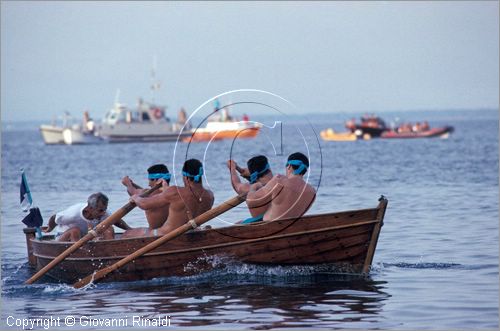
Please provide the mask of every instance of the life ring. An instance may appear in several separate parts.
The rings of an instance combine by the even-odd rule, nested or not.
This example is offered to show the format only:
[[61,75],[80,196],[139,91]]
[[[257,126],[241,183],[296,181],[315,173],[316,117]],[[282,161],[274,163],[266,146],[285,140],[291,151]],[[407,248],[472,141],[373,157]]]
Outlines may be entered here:
[[155,119],[159,119],[163,117],[163,111],[159,108],[155,108],[153,111],[153,115]]

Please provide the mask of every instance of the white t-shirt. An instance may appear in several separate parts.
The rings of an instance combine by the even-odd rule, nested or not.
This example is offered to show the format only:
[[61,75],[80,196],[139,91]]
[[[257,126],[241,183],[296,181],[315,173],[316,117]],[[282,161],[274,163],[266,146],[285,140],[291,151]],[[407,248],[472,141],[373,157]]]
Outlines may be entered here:
[[88,233],[89,224],[93,228],[99,223],[110,215],[106,212],[101,218],[93,220],[86,219],[83,215],[83,209],[88,205],[85,203],[77,203],[60,212],[56,213],[55,222],[57,225],[56,229],[57,233],[63,233],[71,228],[76,227],[80,229],[82,237]]

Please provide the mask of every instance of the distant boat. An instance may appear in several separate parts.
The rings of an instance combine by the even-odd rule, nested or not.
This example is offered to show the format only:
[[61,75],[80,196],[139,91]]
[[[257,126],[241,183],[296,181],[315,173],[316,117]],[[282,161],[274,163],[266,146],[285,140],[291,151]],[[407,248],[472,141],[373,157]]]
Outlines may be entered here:
[[175,141],[180,140],[191,135],[191,130],[186,128],[186,124],[187,116],[185,110],[181,109],[179,113],[179,121],[176,123],[171,121],[166,115],[166,107],[158,105],[154,103],[154,92],[159,89],[160,84],[155,77],[155,67],[153,67],[152,73],[151,96],[152,102],[144,102],[141,97],[136,108],[130,108],[119,102],[119,89],[117,92],[113,106],[105,115],[100,124],[96,125],[89,117],[87,112],[84,113],[84,119],[82,125],[68,125],[66,116],[63,126],[47,125],[42,125],[40,129],[43,138],[46,144],[84,144],[106,142],[114,143],[121,142],[144,142]]
[[56,119],[54,118],[51,124],[42,124],[39,129],[43,140],[45,144],[49,145],[60,144],[64,144],[63,131],[64,129],[69,127],[71,120],[71,116],[66,110],[62,117],[62,121],[61,125],[56,125]]
[[380,117],[373,115],[365,115],[361,117],[361,122],[357,123],[354,119],[347,121],[345,126],[353,133],[357,132],[361,132],[361,136],[367,134],[374,138],[379,136],[385,131],[390,129],[386,124]]
[[207,127],[197,129],[193,131],[191,137],[184,138],[185,142],[213,141],[226,139],[253,138],[258,135],[259,131],[263,124],[246,121],[229,121],[225,122],[213,121],[209,121],[206,126]]
[[[40,125],[40,131],[45,144],[65,144],[69,145],[78,144],[92,144],[106,142],[114,143],[119,142],[139,142],[172,141],[180,140],[191,135],[191,130],[181,131],[183,124],[179,123],[173,123],[166,117],[165,112],[166,107],[152,104],[140,101],[139,105],[135,108],[131,109],[122,104],[115,102],[114,106],[105,116],[101,123],[97,125],[90,119],[87,112],[85,112],[82,124],[71,124],[69,120],[71,119],[70,114],[65,114],[62,126],[54,125]],[[185,111],[181,110],[185,115]]]
[[426,120],[423,123],[417,122],[413,124],[409,123],[404,123],[396,127],[389,127],[380,117],[373,115],[364,115],[361,119],[361,123],[357,123],[354,119],[346,122],[346,126],[354,135],[366,137],[388,139],[399,139],[422,138],[430,138],[435,137],[448,138],[449,136],[454,130],[453,126],[448,126],[433,128],[430,127]]
[[96,128],[98,136],[104,140],[111,143],[124,142],[142,142],[165,141],[175,141],[191,135],[191,131],[185,131],[181,132],[183,126],[179,123],[172,123],[170,119],[166,116],[166,107],[144,102],[140,100],[136,108],[128,108],[126,105],[115,102],[114,106],[105,116],[100,125]]
[[226,107],[221,108],[218,99],[216,99],[215,104],[214,115],[209,118],[206,126],[201,128],[194,129],[190,137],[183,140],[186,142],[214,141],[226,139],[253,138],[257,136],[262,127],[261,123],[249,121],[249,117],[245,114],[243,116],[241,122],[230,116],[228,108]]
[[45,144],[49,145],[58,144],[64,144],[63,132],[64,128],[65,127],[53,125],[42,124],[39,129]]
[[455,129],[451,126],[444,126],[446,127],[432,128],[424,130],[413,132],[415,131],[407,132],[399,132],[394,130],[386,131],[381,134],[380,138],[391,139],[397,139],[397,138],[401,139],[422,138],[430,138],[437,137],[445,139],[449,137],[449,136]]
[[68,145],[81,144],[94,144],[101,143],[102,139],[94,134],[95,133],[85,131],[78,127],[76,128],[73,127],[64,129],[62,133],[63,137],[64,143]]
[[72,116],[66,111],[63,118],[62,126],[58,126],[54,124],[46,125],[45,124],[40,126],[40,131],[45,144],[51,145],[56,144],[65,144],[69,145],[74,144],[82,144],[97,143],[101,142],[101,139],[95,135],[93,121],[91,120],[87,111],[85,111],[82,124],[72,124]]
[[366,140],[371,139],[370,135],[366,134],[362,135],[361,132],[336,132],[331,128],[327,128],[329,129],[323,130],[320,133],[321,138],[326,141],[347,141]]
[[181,140],[185,137],[191,135],[191,131],[186,129],[184,126],[187,116],[183,108],[179,111],[179,118],[177,123],[171,121],[166,114],[166,106],[162,106],[155,103],[155,92],[160,89],[161,84],[156,78],[156,58],[155,56],[151,76],[151,102],[146,102],[140,97],[136,108],[128,108],[126,105],[119,102],[119,91],[118,89],[113,108],[104,117],[101,124],[96,128],[97,132],[96,134],[104,140],[111,143],[128,142],[150,142],[173,141]]

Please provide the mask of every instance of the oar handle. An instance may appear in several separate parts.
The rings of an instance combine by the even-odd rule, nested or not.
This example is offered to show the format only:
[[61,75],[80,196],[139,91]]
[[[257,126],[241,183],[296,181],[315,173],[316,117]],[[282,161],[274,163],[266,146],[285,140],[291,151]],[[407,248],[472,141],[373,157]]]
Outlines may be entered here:
[[185,224],[166,234],[124,258],[112,265],[99,270],[75,283],[72,287],[80,288],[91,282],[96,282],[104,277],[108,274],[114,271],[137,258],[153,250],[168,241],[177,237],[191,229],[195,228],[245,201],[247,193],[244,193],[228,200],[224,202],[215,208],[211,209]]
[[[110,226],[118,221],[137,206],[134,202],[130,201],[97,225],[94,230],[89,231],[86,235],[69,247],[52,261],[41,269],[34,275],[25,282],[25,284],[31,284],[36,281],[61,262],[68,256],[81,247],[87,242],[96,237],[103,232]],[[141,194],[142,197],[146,197],[158,189],[163,185],[159,183]]]

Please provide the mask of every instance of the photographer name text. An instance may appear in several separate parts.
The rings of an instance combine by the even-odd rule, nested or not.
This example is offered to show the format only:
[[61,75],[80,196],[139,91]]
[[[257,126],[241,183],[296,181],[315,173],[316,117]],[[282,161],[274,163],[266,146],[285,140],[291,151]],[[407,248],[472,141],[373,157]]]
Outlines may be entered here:
[[126,327],[130,326],[135,327],[170,327],[171,323],[170,316],[147,317],[141,316],[125,316],[121,318],[107,318],[87,316],[73,316],[60,317],[55,317],[21,318],[17,318],[13,316],[8,316],[6,319],[6,324],[10,327],[16,327],[23,330],[29,330],[42,328],[46,330],[51,328],[66,327],[97,327],[101,328],[112,327]]

